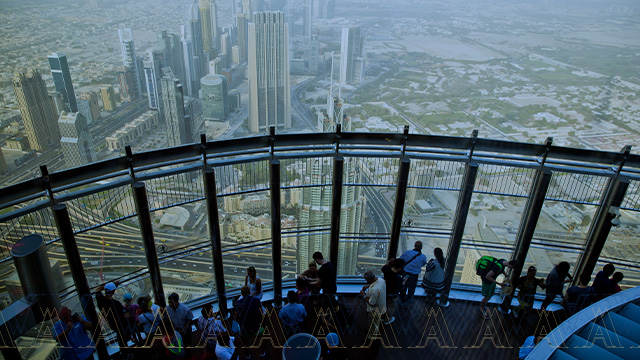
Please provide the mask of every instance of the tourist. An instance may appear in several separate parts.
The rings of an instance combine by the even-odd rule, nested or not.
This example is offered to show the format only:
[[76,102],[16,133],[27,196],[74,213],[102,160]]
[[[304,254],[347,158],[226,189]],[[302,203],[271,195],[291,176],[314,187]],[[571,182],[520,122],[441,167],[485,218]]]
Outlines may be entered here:
[[[365,296],[365,302],[367,306],[369,337],[373,338],[377,336],[380,323],[383,317],[385,319],[384,324],[387,325],[395,321],[395,317],[389,318],[387,313],[386,304],[386,284],[384,280],[374,275],[372,271],[368,271],[364,273],[364,278],[367,283],[363,288],[360,293]],[[373,334],[370,333],[373,328]]]
[[128,324],[128,319],[130,315],[125,309],[122,303],[113,298],[117,287],[116,283],[112,282],[109,282],[98,287],[98,289],[95,294],[98,309],[101,311],[109,326],[116,334],[116,338],[118,343],[121,348],[126,348],[131,337],[131,333]]
[[434,257],[429,260],[425,269],[425,274],[423,278],[422,285],[427,294],[428,298],[433,298],[435,297],[444,290],[445,282],[445,275],[444,270],[445,264],[445,260],[442,249],[437,246],[434,250]]
[[210,351],[215,351],[218,333],[226,331],[222,322],[216,315],[211,304],[205,304],[201,310],[201,316],[197,319],[196,324],[197,329],[201,332],[199,345],[205,344],[207,352]]
[[397,296],[400,292],[402,288],[402,269],[404,265],[404,260],[400,259],[392,259],[383,266],[381,270],[387,287],[387,296]]
[[545,282],[546,288],[546,296],[541,306],[541,310],[546,310],[547,306],[559,295],[562,296],[564,284],[573,280],[572,276],[569,274],[570,266],[568,262],[564,261],[555,266],[552,270],[548,275]]
[[566,313],[567,318],[589,306],[592,302],[595,292],[591,286],[588,286],[591,276],[587,273],[580,274],[578,285],[570,287],[567,291],[565,297],[562,302],[562,305]]
[[507,261],[506,259],[499,259],[489,256],[482,256],[476,264],[476,272],[480,277],[482,281],[482,294],[483,298],[481,302],[480,313],[487,319],[491,318],[487,306],[488,302],[493,295],[497,284],[502,287],[507,286],[506,282],[499,283],[496,278],[503,273],[507,267],[512,269],[519,266],[519,262],[516,260]]
[[296,302],[303,304],[305,303],[310,293],[308,288],[307,281],[301,278],[297,278],[296,281],[295,288],[296,286]]
[[217,343],[215,347],[215,355],[218,360],[229,360],[238,358],[238,348],[235,343],[237,338],[230,336],[229,332],[219,332],[217,339]]
[[620,292],[621,290],[621,286],[620,288],[619,284],[624,278],[624,276],[622,272],[615,272],[611,278],[610,280],[613,285],[613,292],[614,294]]
[[137,319],[138,328],[144,333],[147,338],[154,333],[159,325],[160,318],[156,319],[156,314],[153,313],[152,308],[153,303],[150,296],[147,295],[138,299],[139,311],[140,309]]
[[249,287],[250,291],[250,295],[255,297],[259,300],[261,300],[263,296],[263,292],[262,288],[261,279],[257,275],[256,268],[252,266],[247,269],[247,274],[245,277],[245,283],[244,285]]
[[169,302],[167,312],[169,318],[173,326],[180,334],[186,346],[191,346],[191,326],[194,318],[192,311],[185,305],[179,302],[179,295],[176,293],[171,293],[168,298]]
[[[235,303],[235,317],[238,322],[240,330],[240,334],[242,341],[250,346],[253,346],[254,340],[262,336],[264,332],[264,328],[260,326],[262,319],[262,306],[260,301],[254,296],[250,296],[250,290],[248,286],[241,287],[241,293],[242,297]],[[249,358],[252,356],[249,353]]]
[[413,300],[413,297],[420,273],[422,268],[427,262],[426,256],[421,253],[422,248],[423,246],[421,241],[416,241],[413,250],[409,250],[403,253],[400,258],[405,262],[403,270],[403,283],[400,295],[402,303],[406,305],[410,304]]
[[312,257],[316,263],[321,266],[318,272],[318,278],[310,283],[311,286],[319,286],[321,289],[324,296],[323,299],[324,306],[333,306],[335,301],[334,297],[337,292],[337,273],[334,264],[325,259],[324,258],[321,252],[315,252]]
[[307,315],[305,308],[302,304],[297,303],[297,296],[296,291],[290,290],[287,295],[288,303],[281,308],[279,316],[284,326],[285,336],[287,338],[302,331],[300,327]]
[[308,269],[303,272],[299,277],[306,280],[308,282],[309,290],[310,294],[319,294],[321,289],[319,286],[310,285],[318,278],[318,268],[315,260],[311,260],[308,265]]
[[93,355],[95,346],[93,342],[86,331],[93,331],[94,327],[84,316],[77,314],[71,314],[71,311],[67,306],[62,307],[58,321],[54,323],[53,330],[53,334],[60,345],[60,358],[63,360],[80,360],[93,359]]
[[528,269],[527,274],[515,280],[514,289],[518,289],[517,297],[520,304],[514,308],[513,316],[517,318],[521,315],[525,315],[533,308],[535,295],[537,291],[537,287],[539,286],[544,290],[546,286],[544,278],[536,278],[537,270],[536,266],[530,266]]
[[520,347],[519,352],[519,359],[524,359],[532,352],[535,347],[544,337],[542,336],[528,336],[522,346]]
[[614,274],[615,270],[615,266],[609,263],[604,266],[602,271],[598,272],[592,284],[592,286],[596,294],[593,302],[596,302],[614,293],[614,287],[612,283],[609,278]]

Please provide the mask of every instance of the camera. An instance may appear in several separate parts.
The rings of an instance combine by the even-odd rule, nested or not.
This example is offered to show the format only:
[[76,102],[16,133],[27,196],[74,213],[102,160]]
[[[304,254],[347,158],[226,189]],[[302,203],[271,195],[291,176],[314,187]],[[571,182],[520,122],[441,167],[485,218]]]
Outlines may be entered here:
[[79,322],[81,321],[81,317],[78,313],[74,313],[72,316],[72,321],[75,322]]

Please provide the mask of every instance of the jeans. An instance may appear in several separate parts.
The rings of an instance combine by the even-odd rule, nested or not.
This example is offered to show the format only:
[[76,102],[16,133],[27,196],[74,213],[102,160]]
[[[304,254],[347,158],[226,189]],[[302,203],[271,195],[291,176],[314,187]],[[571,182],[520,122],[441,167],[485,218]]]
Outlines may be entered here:
[[417,285],[419,274],[410,274],[408,273],[404,276],[408,276],[407,280],[404,283],[400,295],[402,301],[405,302],[410,301],[413,296],[415,292],[415,289]]

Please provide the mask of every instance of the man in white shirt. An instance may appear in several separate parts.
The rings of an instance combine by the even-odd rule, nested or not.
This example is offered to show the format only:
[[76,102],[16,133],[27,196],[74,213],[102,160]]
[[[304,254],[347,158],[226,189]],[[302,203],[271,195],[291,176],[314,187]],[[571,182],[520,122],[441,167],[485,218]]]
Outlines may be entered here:
[[[365,296],[365,301],[367,305],[367,311],[369,327],[369,334],[373,336],[377,336],[382,316],[386,318],[384,322],[385,326],[391,323],[396,319],[394,317],[390,319],[388,318],[386,306],[386,284],[384,280],[375,276],[372,271],[367,271],[364,275],[365,280],[368,284],[363,287],[361,294]],[[373,334],[370,332],[373,326]]]

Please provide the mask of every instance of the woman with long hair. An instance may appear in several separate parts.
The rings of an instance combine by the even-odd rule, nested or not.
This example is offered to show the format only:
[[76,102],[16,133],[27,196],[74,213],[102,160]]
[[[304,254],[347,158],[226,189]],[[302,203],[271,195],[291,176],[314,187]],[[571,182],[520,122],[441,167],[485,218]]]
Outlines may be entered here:
[[442,292],[445,285],[445,276],[444,272],[445,260],[442,249],[438,247],[434,249],[434,257],[429,260],[425,269],[425,274],[423,278],[422,285],[426,292],[428,297],[431,298]]
[[250,290],[250,295],[255,297],[260,300],[262,299],[263,295],[261,280],[257,274],[255,267],[251,266],[247,269],[247,274],[245,278],[245,286],[248,286]]
[[558,295],[562,296],[564,284],[573,280],[572,276],[569,273],[570,268],[570,264],[566,261],[562,261],[557,265],[554,268],[548,275],[545,282],[546,286],[546,296],[541,306],[541,310],[546,310],[547,307],[555,298]]

